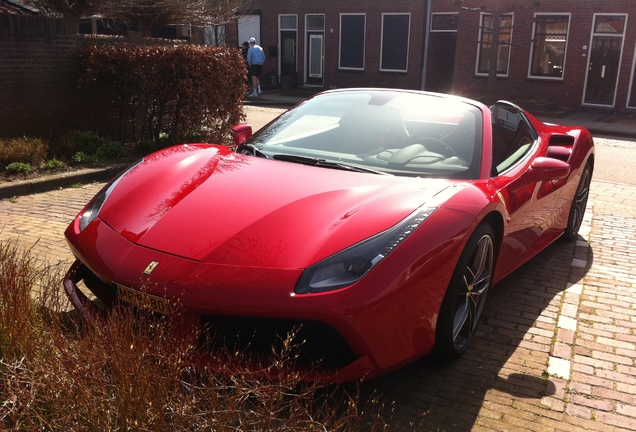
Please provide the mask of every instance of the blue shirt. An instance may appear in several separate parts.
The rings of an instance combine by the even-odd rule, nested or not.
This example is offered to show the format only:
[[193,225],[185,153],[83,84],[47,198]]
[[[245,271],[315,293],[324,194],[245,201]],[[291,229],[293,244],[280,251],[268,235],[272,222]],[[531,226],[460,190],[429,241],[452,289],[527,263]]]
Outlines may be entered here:
[[249,48],[247,55],[248,66],[256,65],[260,65],[264,64],[265,59],[265,55],[262,48],[255,44]]

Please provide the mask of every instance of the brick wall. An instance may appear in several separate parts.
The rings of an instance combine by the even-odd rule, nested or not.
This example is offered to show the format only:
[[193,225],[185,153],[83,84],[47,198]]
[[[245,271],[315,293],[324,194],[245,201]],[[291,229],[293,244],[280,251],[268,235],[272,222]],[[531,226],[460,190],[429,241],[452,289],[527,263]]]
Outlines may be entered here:
[[[306,47],[305,14],[325,14],[324,50],[324,86],[348,87],[357,86],[394,87],[414,89],[420,88],[424,43],[424,31],[426,15],[426,0],[350,0],[346,1],[328,0],[320,1],[254,0],[252,6],[261,12],[261,45],[267,53],[269,46],[278,46],[278,14],[294,14],[298,15],[297,51],[298,77],[301,82],[305,80]],[[410,13],[410,41],[408,53],[408,72],[379,72],[380,56],[382,13]],[[338,68],[339,55],[340,13],[366,13],[365,71],[342,70]],[[262,77],[278,73],[278,59],[267,58]]]
[[[509,75],[497,79],[497,97],[512,100],[533,99],[539,97],[554,101],[564,107],[576,107],[582,104],[585,86],[593,18],[595,13],[629,13],[628,17],[617,86],[616,108],[624,108],[627,104],[627,96],[633,72],[632,68],[636,41],[636,26],[632,23],[636,18],[636,3],[632,0],[542,0],[539,7],[515,11]],[[564,13],[571,13],[568,37],[564,79],[559,81],[530,78],[528,76],[533,28],[532,23],[535,12]],[[486,77],[478,77],[475,73],[477,57],[477,43],[479,36],[479,11],[461,10],[455,61],[453,92],[470,96],[483,94],[486,84]],[[503,9],[512,4],[531,5],[530,1],[515,1],[509,0],[503,2]],[[480,0],[465,0],[464,5],[477,7],[484,2]],[[448,8],[437,7],[433,11],[447,11]]]
[[0,40],[0,137],[12,137],[25,135],[51,137],[73,129],[109,131],[113,111],[103,99],[77,87],[77,63],[76,52],[83,39],[66,26],[64,20],[34,16],[0,15],[0,26],[2,33]]
[[122,42],[151,45],[188,43],[186,41],[145,38],[140,38],[138,33],[132,33],[128,38],[120,36],[93,36],[77,34],[76,29],[64,20],[49,17],[0,14],[0,137],[36,136],[54,138],[73,130],[91,131],[118,139],[118,116],[117,95],[96,93],[92,90],[78,87],[77,49],[87,43]]
[[[531,0],[464,0],[464,6],[478,10],[459,9],[451,0],[432,0],[433,12],[460,12],[454,68],[449,74],[453,74],[453,84],[449,92],[475,97],[484,96],[487,78],[476,75],[477,45],[479,35],[480,7],[485,4],[486,11],[499,1],[504,9],[515,8],[509,75],[497,79],[497,96],[504,99],[519,100],[541,98],[569,107],[577,107],[583,103],[594,13],[628,13],[628,17],[617,84],[616,108],[625,108],[633,72],[634,51],[636,44],[636,0],[542,0],[538,6]],[[261,45],[265,50],[278,44],[278,14],[296,14],[298,18],[297,62],[299,82],[306,80],[306,45],[305,14],[325,14],[325,62],[324,83],[327,87],[374,86],[419,89],[422,73],[427,0],[350,0],[346,2],[333,0],[312,1],[306,0],[254,0],[252,6],[261,14]],[[564,78],[560,80],[528,78],[534,12],[570,14],[570,20]],[[379,72],[382,14],[392,12],[411,13],[408,72]],[[339,13],[366,13],[365,71],[347,71],[338,68],[339,45]],[[263,72],[264,76],[278,73],[278,59],[268,58]],[[429,57],[429,70],[436,60]]]

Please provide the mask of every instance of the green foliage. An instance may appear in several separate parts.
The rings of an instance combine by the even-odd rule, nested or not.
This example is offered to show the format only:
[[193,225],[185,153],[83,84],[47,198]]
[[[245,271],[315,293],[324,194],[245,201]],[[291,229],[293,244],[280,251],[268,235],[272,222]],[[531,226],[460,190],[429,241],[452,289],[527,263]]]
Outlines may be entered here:
[[120,158],[125,158],[128,154],[128,150],[124,144],[114,141],[108,141],[93,133],[76,131],[68,134],[64,137],[58,149],[77,163],[92,163],[102,161],[107,161]]
[[4,165],[8,165],[14,162],[27,163],[37,167],[45,158],[48,151],[48,143],[39,138],[24,137],[5,140],[0,138],[0,164]]
[[224,47],[197,46],[189,45],[165,46],[98,45],[90,44],[82,48],[78,53],[80,62],[80,84],[93,86],[103,90],[113,89],[119,94],[120,114],[120,141],[139,143],[155,142],[159,149],[162,135],[167,135],[169,143],[187,142],[189,137],[198,136],[204,141],[222,142],[228,138],[229,128],[244,118],[241,103],[245,81],[244,62],[238,50]]
[[97,162],[97,157],[94,155],[87,154],[81,151],[79,151],[74,154],[72,158],[74,162],[81,163],[92,163]]
[[125,157],[128,153],[126,147],[121,143],[114,141],[108,141],[98,148],[95,154],[99,160],[111,160]]
[[50,159],[44,164],[43,168],[46,170],[55,170],[63,167],[64,165],[65,164],[61,161],[56,159]]
[[97,135],[91,132],[81,131],[72,131],[63,136],[54,148],[55,152],[66,158],[71,158],[78,152],[82,152],[89,155],[95,154],[104,143],[104,139]]
[[11,172],[19,174],[28,174],[32,172],[32,168],[30,164],[28,163],[18,162],[14,162],[7,165],[6,169]]

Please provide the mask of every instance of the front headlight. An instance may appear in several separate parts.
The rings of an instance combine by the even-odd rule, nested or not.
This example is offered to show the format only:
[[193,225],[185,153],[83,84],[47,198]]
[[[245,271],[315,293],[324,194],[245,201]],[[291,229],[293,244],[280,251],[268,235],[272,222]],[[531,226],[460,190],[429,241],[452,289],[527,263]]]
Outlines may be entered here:
[[95,196],[81,214],[80,217],[79,226],[80,232],[82,231],[96,218],[108,197],[122,178],[134,168],[144,161],[142,160],[132,165],[118,176],[114,179]]
[[333,290],[348,286],[356,282],[376,266],[432,214],[435,208],[420,208],[399,223],[387,230],[333,255],[309,267],[304,271],[295,288],[295,292],[299,294],[315,293]]

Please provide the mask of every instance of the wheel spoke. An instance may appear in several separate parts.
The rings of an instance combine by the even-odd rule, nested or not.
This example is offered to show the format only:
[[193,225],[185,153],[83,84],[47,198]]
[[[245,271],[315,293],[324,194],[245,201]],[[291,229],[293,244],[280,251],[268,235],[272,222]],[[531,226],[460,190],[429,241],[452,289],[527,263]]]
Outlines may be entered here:
[[465,326],[466,321],[469,319],[469,311],[468,302],[464,300],[463,303],[459,304],[458,305],[457,311],[454,318],[453,329],[453,340],[457,340],[458,337],[461,331]]
[[454,318],[453,327],[453,338],[454,344],[458,347],[464,345],[469,340],[477,326],[485,301],[491,281],[491,276],[493,265],[493,253],[494,249],[491,236],[483,236],[477,243],[474,250],[470,261],[469,261],[464,274],[464,282],[458,294],[457,306]]

